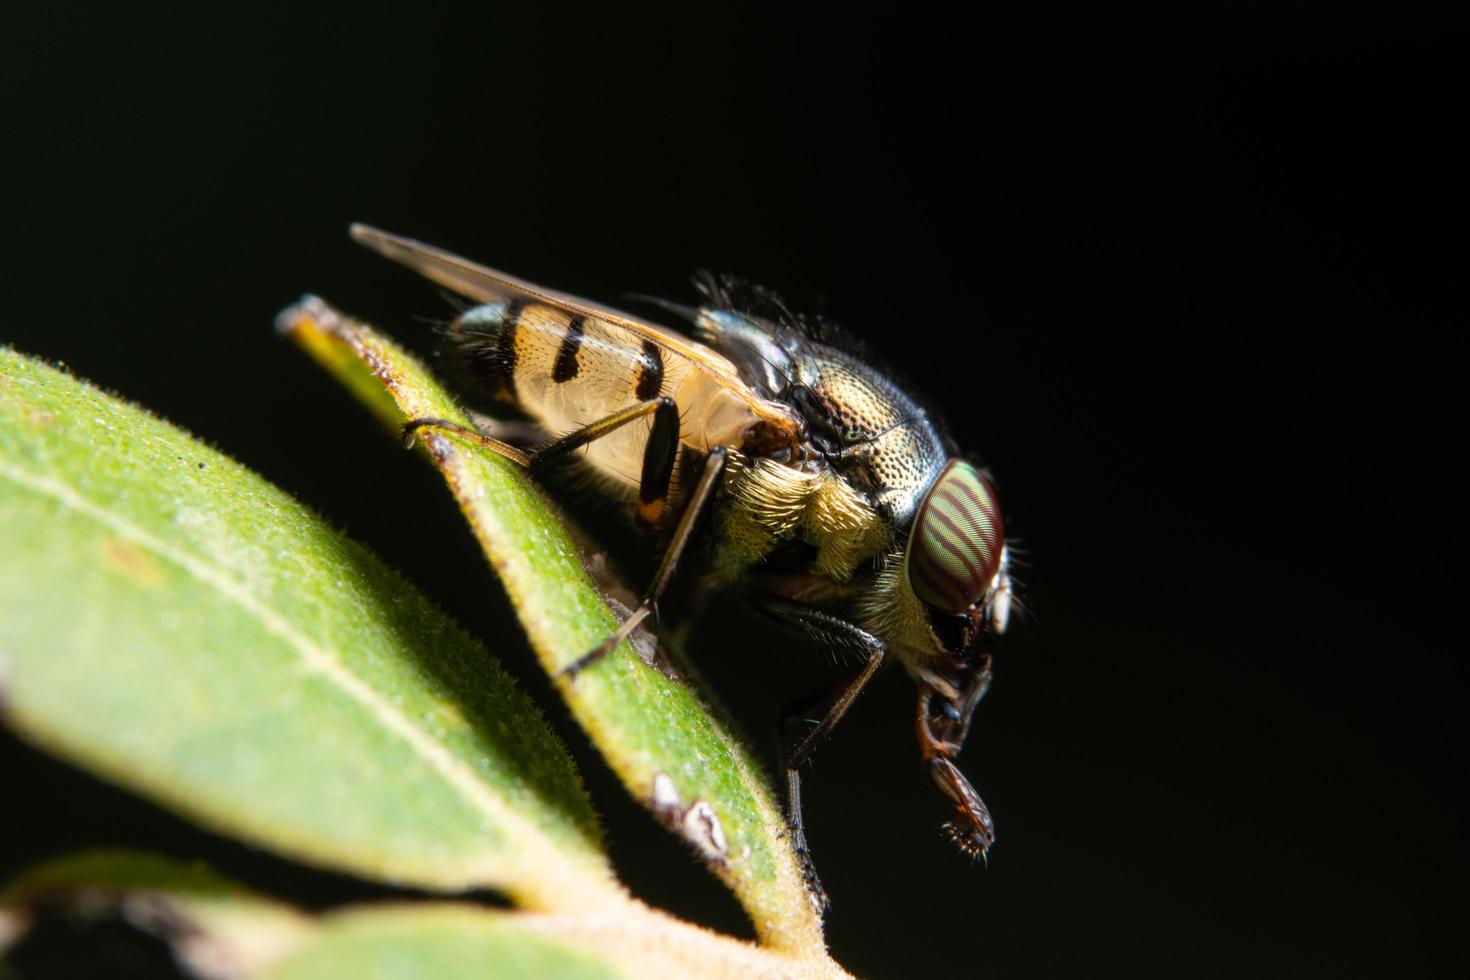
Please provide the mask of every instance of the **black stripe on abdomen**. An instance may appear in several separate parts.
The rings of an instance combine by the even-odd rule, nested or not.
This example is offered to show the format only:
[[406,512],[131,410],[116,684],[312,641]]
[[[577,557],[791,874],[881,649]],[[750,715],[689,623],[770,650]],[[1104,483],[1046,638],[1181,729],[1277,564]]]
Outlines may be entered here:
[[517,358],[516,344],[518,323],[524,303],[511,302],[504,305],[490,304],[471,308],[455,319],[448,333],[461,368],[467,372],[476,388],[496,397],[515,399],[514,375]]
[[635,395],[639,401],[647,401],[660,395],[663,385],[664,369],[660,348],[653,341],[644,339],[640,361],[640,366]]
[[515,373],[517,358],[516,342],[520,318],[525,306],[524,300],[515,299],[508,304],[498,332],[495,350],[495,363],[500,375],[501,390],[511,398],[515,398]]
[[578,355],[584,333],[584,317],[577,315],[570,320],[556,357],[553,369],[552,380],[557,383],[564,383],[575,378],[579,372]]

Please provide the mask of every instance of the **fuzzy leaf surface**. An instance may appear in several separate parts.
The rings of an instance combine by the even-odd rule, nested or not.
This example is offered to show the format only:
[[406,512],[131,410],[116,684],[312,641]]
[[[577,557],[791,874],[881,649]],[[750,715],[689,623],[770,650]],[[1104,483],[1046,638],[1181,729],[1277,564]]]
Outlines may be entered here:
[[486,652],[392,570],[277,488],[173,426],[44,364],[0,348],[0,719],[34,744],[214,828],[309,863],[431,889],[497,888],[528,908],[560,909],[622,900],[605,859],[593,813],[566,754],[534,707]]

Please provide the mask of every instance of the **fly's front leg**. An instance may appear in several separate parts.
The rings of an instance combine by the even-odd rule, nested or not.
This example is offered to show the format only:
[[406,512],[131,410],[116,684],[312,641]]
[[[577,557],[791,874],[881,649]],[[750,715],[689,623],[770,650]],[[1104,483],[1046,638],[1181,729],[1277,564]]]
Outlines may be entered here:
[[954,700],[923,684],[920,688],[916,726],[920,750],[933,783],[955,806],[956,817],[943,827],[956,844],[969,858],[985,860],[996,839],[993,820],[983,800],[950,759],[958,752],[968,731],[971,714],[990,684],[990,667],[988,656],[982,663],[979,671],[959,700]]
[[[816,872],[804,831],[800,791],[800,769],[821,742],[825,740],[884,662],[887,649],[880,639],[854,625],[823,611],[781,598],[766,596],[755,600],[756,608],[779,623],[796,630],[826,646],[859,651],[866,656],[862,669],[826,698],[798,702],[783,709],[779,724],[779,752],[787,783],[787,818],[792,841],[808,890],[819,909],[825,909],[829,903]],[[800,722],[811,722],[813,712],[806,709],[819,704],[823,709],[815,725],[801,732],[795,727]]]
[[921,744],[926,740],[932,741],[937,749],[948,756],[958,755],[967,738],[974,712],[990,688],[992,680],[992,656],[985,653],[966,668],[967,674],[961,685],[952,692],[942,692],[931,685],[921,684],[921,692],[927,688],[929,697],[922,719],[927,726],[928,735],[921,735]]

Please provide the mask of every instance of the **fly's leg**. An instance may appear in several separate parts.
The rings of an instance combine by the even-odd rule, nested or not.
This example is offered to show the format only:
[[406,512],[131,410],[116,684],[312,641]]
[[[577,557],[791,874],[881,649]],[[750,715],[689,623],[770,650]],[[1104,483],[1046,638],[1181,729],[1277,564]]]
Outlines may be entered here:
[[[672,579],[681,558],[694,534],[699,519],[713,501],[727,458],[727,451],[721,447],[711,451],[704,463],[701,475],[681,513],[670,542],[661,559],[653,580],[636,608],[614,633],[595,648],[560,670],[556,676],[571,678],[599,661],[630,635],[653,610],[658,600]],[[649,483],[663,488],[662,493],[666,495],[672,473],[674,457],[672,451],[665,459],[655,456],[655,439],[652,435],[645,453],[643,473],[644,481],[640,489],[640,514]]]
[[951,760],[958,752],[967,733],[974,709],[990,685],[990,663],[988,655],[982,662],[979,671],[957,701],[925,685],[920,687],[916,725],[921,754],[933,782],[955,807],[957,817],[944,825],[944,829],[967,857],[984,861],[995,841],[994,823],[983,800]]
[[[930,685],[921,685],[921,693],[926,686],[931,697],[927,702],[920,719],[921,728],[920,737],[921,744],[932,742],[935,750],[950,756],[957,755],[966,741],[975,709],[989,690],[992,680],[992,656],[984,653],[969,667],[962,685],[951,692],[942,692]],[[935,710],[935,698],[940,708]]]
[[524,450],[510,444],[449,420],[434,418],[418,418],[405,423],[401,430],[406,448],[413,448],[420,431],[428,429],[469,444],[507,459],[521,466],[529,466],[531,458]]
[[582,447],[631,423],[653,414],[654,420],[644,458],[644,482],[648,481],[651,456],[659,460],[654,469],[667,468],[662,485],[666,495],[678,446],[678,411],[673,399],[660,396],[626,408],[565,435],[531,453],[457,423],[437,418],[418,418],[410,421],[403,426],[404,441],[411,447],[417,433],[423,429],[431,429],[506,458],[535,472],[540,472]]
[[[886,647],[880,639],[856,626],[826,612],[790,600],[764,595],[755,600],[756,608],[779,623],[796,630],[826,646],[858,651],[867,657],[861,669],[826,698],[795,703],[782,711],[779,723],[779,752],[787,783],[787,820],[793,846],[814,904],[824,910],[829,903],[816,872],[805,835],[800,792],[800,770],[820,743],[826,739],[882,665],[886,656]],[[811,722],[809,707],[822,704],[824,710],[815,725],[801,733],[795,727],[799,721]]]
[[819,914],[831,905],[816,869],[805,834],[801,793],[801,776],[799,768],[791,763],[793,750],[800,740],[798,726],[811,723],[814,708],[819,710],[830,698],[828,694],[789,703],[781,709],[777,724],[777,741],[778,763],[786,778],[786,818],[787,830],[808,895]]

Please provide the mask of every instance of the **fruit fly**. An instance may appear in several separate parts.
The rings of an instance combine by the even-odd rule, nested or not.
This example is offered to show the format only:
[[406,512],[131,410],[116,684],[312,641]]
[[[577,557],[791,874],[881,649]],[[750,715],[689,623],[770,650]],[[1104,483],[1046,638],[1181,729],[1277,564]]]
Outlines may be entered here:
[[649,616],[696,539],[702,543],[704,574],[711,587],[743,587],[756,611],[820,644],[862,655],[862,668],[823,700],[814,726],[809,701],[782,713],[782,759],[791,836],[813,895],[824,902],[802,829],[800,769],[881,667],[895,659],[918,684],[916,728],[922,762],[955,813],[945,827],[965,855],[984,858],[996,837],[986,804],[953,763],[991,679],[991,639],[1006,630],[1012,599],[1010,560],[995,490],[985,470],[957,455],[936,421],[911,395],[851,348],[786,313],[768,294],[754,292],[755,307],[738,299],[733,283],[705,277],[700,306],[659,305],[691,323],[687,335],[582,299],[542,288],[415,241],[357,224],[353,238],[474,303],[452,321],[447,336],[479,387],[521,410],[554,439],[533,452],[437,418],[412,419],[405,434],[430,427],[540,470],[576,453],[631,504],[636,521],[669,541],[648,590],[614,634],[562,671],[571,677],[591,668]]

